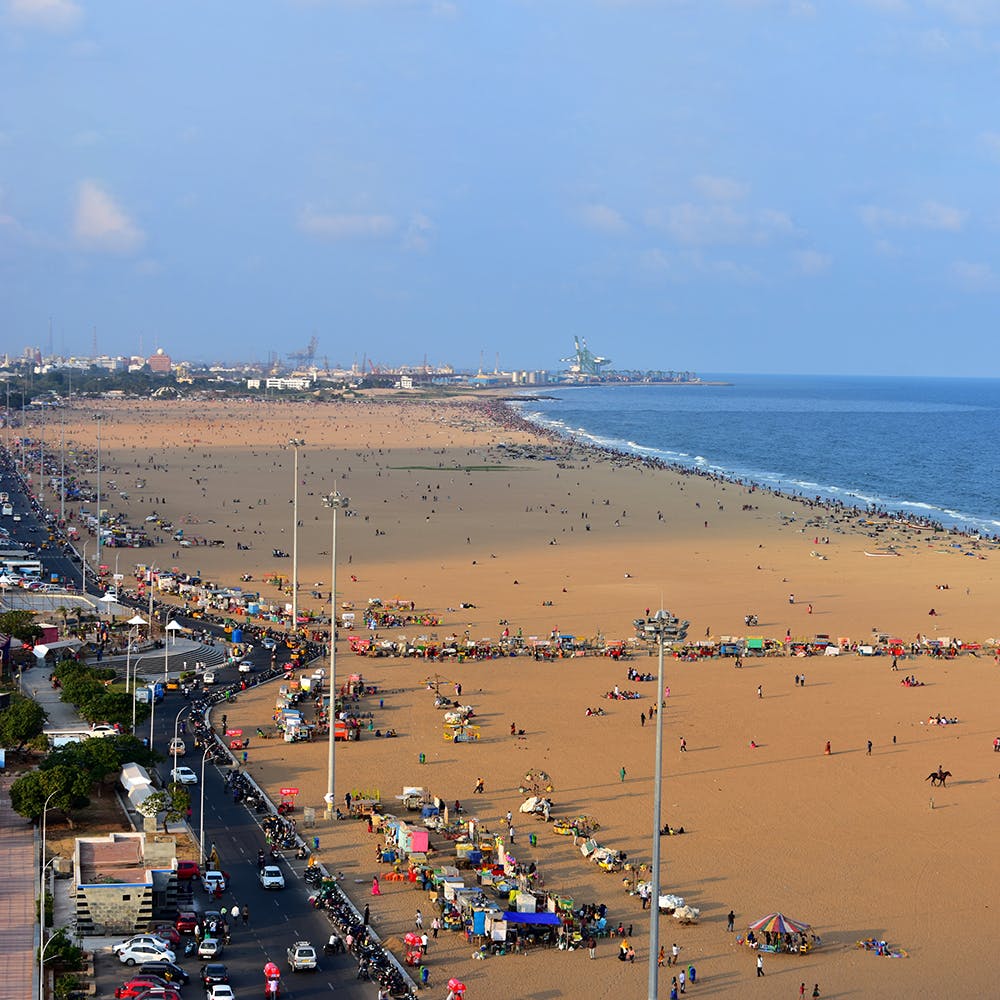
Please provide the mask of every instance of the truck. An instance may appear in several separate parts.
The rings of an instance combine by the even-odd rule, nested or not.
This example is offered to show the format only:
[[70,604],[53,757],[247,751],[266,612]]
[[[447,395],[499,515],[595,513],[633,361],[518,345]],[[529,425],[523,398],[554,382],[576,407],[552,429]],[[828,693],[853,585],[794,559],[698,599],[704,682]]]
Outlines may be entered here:
[[141,704],[150,704],[153,700],[157,703],[161,702],[164,698],[165,692],[164,686],[162,682],[156,682],[155,685],[147,686],[140,686],[135,688],[135,700]]
[[318,966],[316,951],[308,941],[297,941],[287,949],[287,958],[290,970],[294,972],[303,971],[316,971]]

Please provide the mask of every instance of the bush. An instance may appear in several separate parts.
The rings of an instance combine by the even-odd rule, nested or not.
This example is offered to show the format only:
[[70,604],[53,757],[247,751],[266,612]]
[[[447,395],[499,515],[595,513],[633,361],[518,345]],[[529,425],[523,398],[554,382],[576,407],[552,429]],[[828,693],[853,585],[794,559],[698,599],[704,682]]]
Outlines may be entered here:
[[73,943],[66,928],[62,927],[55,931],[45,948],[46,964],[51,963],[62,972],[73,972],[83,969],[83,950]]
[[34,700],[13,694],[9,707],[0,712],[0,746],[19,750],[26,742],[41,734],[47,714]]
[[57,977],[55,981],[54,988],[55,997],[59,1000],[66,1000],[84,990],[83,982],[78,975],[66,974]]

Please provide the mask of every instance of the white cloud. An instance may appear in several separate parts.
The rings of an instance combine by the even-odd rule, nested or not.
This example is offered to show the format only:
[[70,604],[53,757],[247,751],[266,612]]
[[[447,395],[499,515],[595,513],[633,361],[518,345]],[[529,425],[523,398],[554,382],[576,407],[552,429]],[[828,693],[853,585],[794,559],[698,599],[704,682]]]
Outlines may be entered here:
[[1000,7],[995,0],[927,0],[928,7],[939,10],[950,16],[955,20],[964,24],[984,24],[1000,20]]
[[582,224],[589,229],[610,234],[615,234],[627,231],[628,226],[621,214],[615,209],[605,204],[597,203],[592,203],[579,207],[578,216]]
[[823,274],[829,271],[832,263],[832,258],[828,255],[815,250],[808,249],[795,252],[792,257],[797,270],[803,275],[812,276]]
[[904,0],[855,0],[862,5],[879,10],[891,12],[903,12],[909,9],[908,3]]
[[430,236],[433,231],[433,224],[429,217],[419,212],[412,216],[403,237],[403,248],[410,251],[419,252],[426,252],[430,244]]
[[17,23],[50,31],[61,32],[70,30],[82,19],[83,11],[73,0],[8,0],[7,9],[9,17]]
[[74,223],[74,235],[79,245],[86,249],[101,252],[128,253],[137,249],[144,243],[145,235],[105,189],[94,180],[83,180],[78,189]]
[[766,244],[776,237],[793,233],[795,228],[787,213],[774,210],[751,211],[739,209],[728,203],[715,203],[707,204],[687,202],[670,206],[665,210],[652,210],[646,214],[646,221],[651,227],[664,229],[679,243],[691,246],[756,244]]
[[718,278],[743,284],[756,283],[762,277],[754,268],[729,259],[708,257],[700,250],[688,250],[672,254],[660,248],[653,247],[640,254],[639,261],[641,269],[655,278],[683,282],[699,278]]
[[364,238],[382,238],[391,234],[396,228],[396,222],[392,216],[383,214],[339,213],[322,213],[308,206],[299,216],[299,227],[302,231],[321,237],[334,240]]
[[967,216],[966,211],[934,201],[925,201],[914,210],[906,212],[873,205],[862,206],[860,215],[865,225],[872,230],[899,229],[922,229],[936,231],[958,232],[963,229]]
[[951,275],[956,284],[968,291],[979,292],[995,290],[998,286],[997,277],[990,265],[985,263],[959,260],[953,263],[951,267]]
[[738,201],[744,199],[749,192],[749,186],[743,182],[725,176],[699,175],[694,180],[694,186],[702,196],[711,201]]

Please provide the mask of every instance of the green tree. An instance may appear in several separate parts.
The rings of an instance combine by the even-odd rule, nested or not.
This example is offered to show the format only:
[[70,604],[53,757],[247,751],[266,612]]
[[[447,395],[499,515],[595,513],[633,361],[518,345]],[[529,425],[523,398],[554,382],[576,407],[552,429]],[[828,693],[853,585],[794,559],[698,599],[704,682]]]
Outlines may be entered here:
[[13,782],[10,791],[11,804],[15,812],[35,821],[42,816],[46,799],[52,795],[50,806],[65,814],[72,829],[73,823],[72,813],[89,805],[90,776],[86,773],[65,765],[26,773]]
[[40,705],[31,699],[13,693],[10,706],[0,713],[0,746],[5,748],[20,749],[31,739],[41,733],[47,715]]
[[35,643],[42,635],[42,630],[34,623],[34,613],[29,611],[17,610],[0,613],[0,634],[10,635],[23,642]]
[[132,762],[148,767],[161,759],[159,754],[149,750],[135,737],[127,735],[88,739],[78,743],[71,743],[52,751],[40,765],[42,771],[58,767],[72,768],[87,773],[97,786],[100,794],[102,784],[110,777],[116,776],[125,763]]
[[138,809],[144,816],[153,817],[163,813],[163,829],[166,834],[169,822],[178,822],[186,818],[188,809],[190,805],[190,795],[186,786],[176,782],[172,782],[164,789],[155,791],[142,802]]
[[46,963],[52,962],[60,971],[67,972],[77,971],[83,968],[83,950],[73,943],[66,928],[62,927],[54,932],[45,946]]

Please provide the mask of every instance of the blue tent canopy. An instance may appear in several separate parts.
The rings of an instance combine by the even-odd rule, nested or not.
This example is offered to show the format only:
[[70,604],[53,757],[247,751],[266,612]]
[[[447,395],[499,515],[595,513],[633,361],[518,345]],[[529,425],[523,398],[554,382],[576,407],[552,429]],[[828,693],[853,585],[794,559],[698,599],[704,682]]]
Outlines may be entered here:
[[561,922],[559,916],[553,913],[520,913],[512,911],[505,911],[502,918],[509,923],[517,923],[531,925],[545,925],[558,926]]

